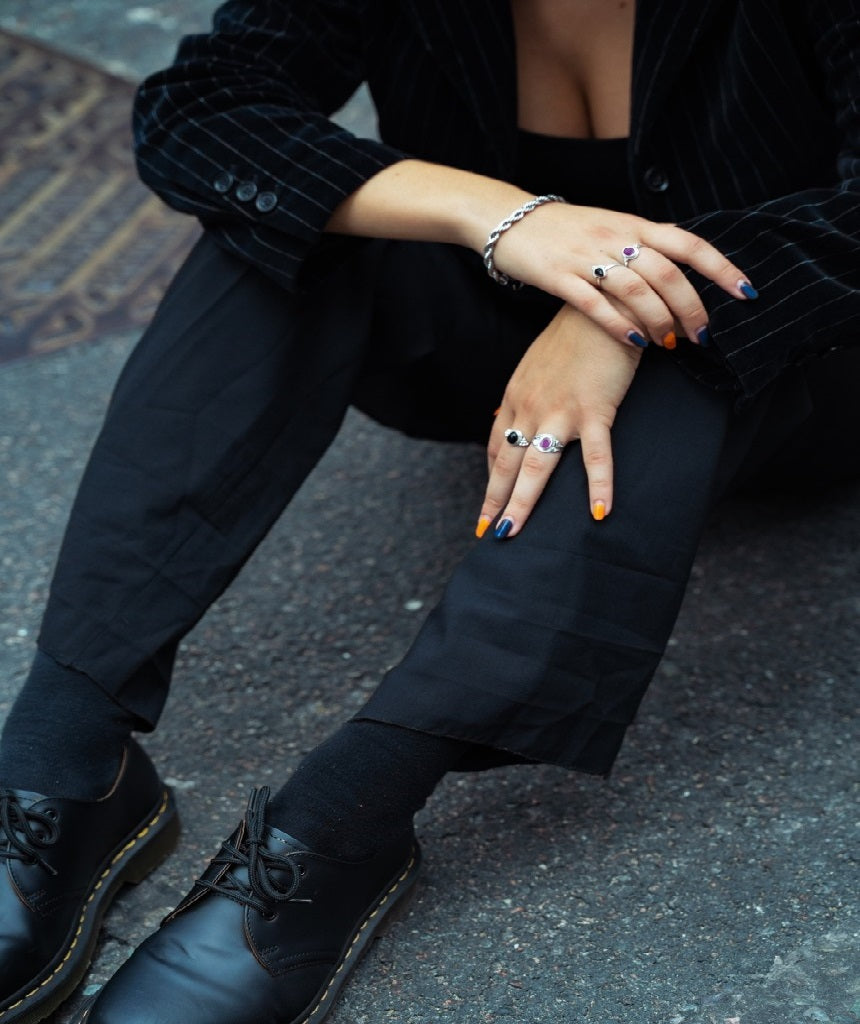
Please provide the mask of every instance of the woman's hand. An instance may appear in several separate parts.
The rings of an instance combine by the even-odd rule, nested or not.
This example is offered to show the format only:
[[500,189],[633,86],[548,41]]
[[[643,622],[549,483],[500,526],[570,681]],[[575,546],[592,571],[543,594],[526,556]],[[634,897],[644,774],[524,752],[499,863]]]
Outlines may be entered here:
[[[668,348],[674,345],[676,327],[692,341],[707,345],[707,314],[697,294],[677,264],[690,266],[738,300],[757,296],[744,273],[707,241],[678,227],[611,210],[553,202],[539,206],[501,235],[495,247],[494,262],[499,271],[546,291],[581,311],[620,342],[644,345],[649,339]],[[415,160],[405,160],[381,170],[342,202],[332,216],[326,230],[350,235],[456,243],[482,254],[490,230],[534,196],[515,186],[466,171]],[[591,267],[613,265],[599,286]],[[638,253],[624,266],[624,249],[638,246]]]
[[536,434],[550,434],[565,444],[578,438],[588,479],[590,511],[596,520],[611,512],[613,497],[613,470],[610,431],[617,411],[634,377],[643,350],[617,343],[583,313],[565,305],[530,346],[510,379],[490,437],[488,452],[490,478],[478,523],[477,536],[483,535],[492,520],[502,513],[495,535],[500,538],[513,536],[521,530],[561,457],[577,457],[574,452],[555,454],[509,444],[504,435],[506,430],[513,427],[531,441]]
[[[582,312],[618,340],[643,346],[649,339],[670,349],[676,344],[675,326],[693,342],[708,344],[708,318],[699,296],[677,264],[690,266],[738,299],[754,298],[757,294],[742,271],[704,239],[673,225],[653,222],[634,215],[607,210],[552,202],[538,207],[501,235],[495,248],[494,261],[497,270],[555,295]],[[591,269],[597,265],[608,268],[601,281],[596,280]]]

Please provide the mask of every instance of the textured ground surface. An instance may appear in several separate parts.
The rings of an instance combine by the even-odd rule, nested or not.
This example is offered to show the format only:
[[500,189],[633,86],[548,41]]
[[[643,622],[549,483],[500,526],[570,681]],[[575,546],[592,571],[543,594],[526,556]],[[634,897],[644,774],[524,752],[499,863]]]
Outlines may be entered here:
[[0,314],[0,363],[96,339],[119,330],[142,330],[154,311],[158,299],[200,230],[191,219],[170,211],[138,181],[131,152],[129,108],[134,87],[132,83],[32,39],[0,30]]
[[[446,780],[418,823],[427,863],[410,908],[375,945],[330,1019],[333,1024],[403,1024],[595,1021],[601,1024],[855,1024],[860,1018],[860,873],[857,834],[857,695],[860,624],[860,490],[850,487],[819,502],[736,502],[713,517],[670,648],[609,783],[546,768],[518,768]],[[236,584],[186,641],[162,728],[145,744],[177,790],[186,830],[177,852],[153,878],[125,895],[112,910],[88,985],[100,985],[171,906],[237,819],[252,784],[277,783],[299,758],[363,701],[384,668],[399,658],[470,537],[480,485],[480,452],[400,439],[356,416]],[[28,664],[52,560],[78,475],[116,373],[134,338],[109,336],[98,342],[0,368],[0,568],[0,714],[14,695]],[[202,27],[207,4],[183,2],[122,9],[88,0],[33,5],[25,0],[3,0],[0,27],[39,34],[117,71],[138,75],[169,58],[177,31]]]

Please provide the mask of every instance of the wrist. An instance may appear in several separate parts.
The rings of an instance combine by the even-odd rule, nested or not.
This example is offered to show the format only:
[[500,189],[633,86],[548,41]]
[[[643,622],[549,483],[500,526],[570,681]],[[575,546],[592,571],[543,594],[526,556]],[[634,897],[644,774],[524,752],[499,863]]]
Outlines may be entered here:
[[523,203],[496,226],[490,233],[483,249],[482,256],[485,268],[489,276],[497,283],[504,286],[510,285],[516,289],[522,286],[522,282],[514,279],[507,274],[499,270],[495,262],[496,247],[503,235],[536,209],[549,203],[567,203],[562,196],[555,194],[543,194],[532,198]]
[[512,185],[494,179],[476,177],[476,188],[460,192],[455,211],[459,244],[482,254],[491,232],[514,211],[533,198],[532,194]]

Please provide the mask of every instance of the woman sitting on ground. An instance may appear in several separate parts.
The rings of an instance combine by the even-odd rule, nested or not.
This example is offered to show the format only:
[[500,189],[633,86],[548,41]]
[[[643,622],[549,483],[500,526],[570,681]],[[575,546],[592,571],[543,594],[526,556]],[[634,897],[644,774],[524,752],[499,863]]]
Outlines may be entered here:
[[[174,65],[142,84],[134,116],[141,176],[168,203],[199,218],[206,229],[123,372],[79,491],[57,566],[33,668],[3,730],[0,913],[0,1019],[21,1022],[43,1018],[83,977],[100,917],[121,881],[142,876],[172,844],[176,809],[131,732],[154,728],[165,699],[176,646],[238,571],[330,442],[350,402],[408,434],[487,443],[489,476],[474,544],[408,652],[358,715],[310,754],[277,792],[255,791],[242,823],[177,910],[130,958],[85,1013],[90,1024],[318,1024],[383,918],[414,882],[420,858],[411,820],[448,770],[541,761],[606,775],[668,641],[708,509],[731,487],[786,478],[814,485],[858,472],[857,446],[830,458],[835,436],[856,436],[860,261],[860,10],[857,0],[643,0],[612,5],[586,0],[384,2],[377,0],[231,0],[217,12],[213,32],[183,40]],[[381,141],[357,138],[329,118],[365,80],[378,110]]]

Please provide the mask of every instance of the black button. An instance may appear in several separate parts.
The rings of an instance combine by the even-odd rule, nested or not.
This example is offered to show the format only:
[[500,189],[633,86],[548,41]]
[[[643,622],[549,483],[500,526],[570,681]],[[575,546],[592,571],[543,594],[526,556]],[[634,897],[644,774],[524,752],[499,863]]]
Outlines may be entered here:
[[649,191],[656,193],[665,192],[669,186],[669,180],[665,171],[660,167],[655,165],[648,168],[644,173],[643,180],[646,187]]
[[235,194],[240,201],[251,201],[257,194],[257,185],[252,182],[242,182],[236,187]]
[[231,187],[234,181],[233,175],[226,171],[222,171],[213,181],[213,187],[217,193],[226,193]]
[[255,203],[257,210],[263,213],[269,212],[277,206],[278,198],[276,194],[272,192],[265,191],[260,193],[257,197]]

